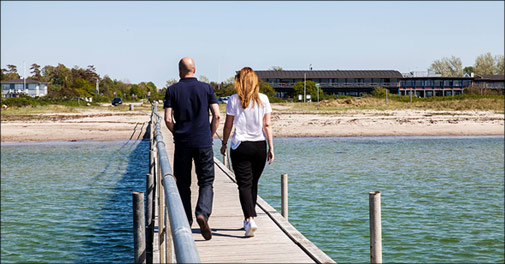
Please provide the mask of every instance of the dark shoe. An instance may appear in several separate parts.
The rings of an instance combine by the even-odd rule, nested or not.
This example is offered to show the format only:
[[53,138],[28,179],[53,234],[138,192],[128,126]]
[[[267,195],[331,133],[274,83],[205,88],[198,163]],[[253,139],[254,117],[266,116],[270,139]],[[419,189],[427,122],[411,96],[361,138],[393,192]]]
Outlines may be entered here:
[[205,239],[206,240],[210,240],[212,237],[211,229],[210,228],[207,221],[204,216],[200,215],[199,214],[196,218],[197,221],[200,227],[200,230],[202,235]]

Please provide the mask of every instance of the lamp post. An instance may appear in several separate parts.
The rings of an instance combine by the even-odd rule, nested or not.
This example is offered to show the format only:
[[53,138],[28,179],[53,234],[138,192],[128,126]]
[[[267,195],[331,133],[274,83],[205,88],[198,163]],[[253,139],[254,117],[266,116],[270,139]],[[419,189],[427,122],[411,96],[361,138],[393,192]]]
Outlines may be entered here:
[[304,73],[304,93],[303,102],[306,102],[306,73]]
[[99,92],[99,82],[100,82],[98,77],[95,77],[97,81],[96,83],[96,87],[97,95],[101,94]]

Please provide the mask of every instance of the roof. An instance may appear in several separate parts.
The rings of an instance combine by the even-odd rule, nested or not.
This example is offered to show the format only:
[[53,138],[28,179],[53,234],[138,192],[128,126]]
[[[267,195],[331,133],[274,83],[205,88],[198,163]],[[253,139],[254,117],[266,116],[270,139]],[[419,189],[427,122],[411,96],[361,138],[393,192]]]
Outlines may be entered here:
[[402,78],[402,74],[398,71],[394,70],[284,70],[280,71],[268,70],[260,70],[255,72],[260,79],[274,78],[285,79],[297,79],[304,78],[304,74],[306,74],[306,78],[312,79],[347,78],[398,78],[398,79]]
[[475,76],[475,79],[484,80],[489,80],[504,81],[505,79],[505,75],[479,75]]
[[[13,80],[9,80],[1,81],[2,84],[23,84],[24,82],[24,80],[22,79],[17,79]],[[47,84],[47,82],[37,81],[39,80],[26,79],[26,84],[37,84],[42,83]]]

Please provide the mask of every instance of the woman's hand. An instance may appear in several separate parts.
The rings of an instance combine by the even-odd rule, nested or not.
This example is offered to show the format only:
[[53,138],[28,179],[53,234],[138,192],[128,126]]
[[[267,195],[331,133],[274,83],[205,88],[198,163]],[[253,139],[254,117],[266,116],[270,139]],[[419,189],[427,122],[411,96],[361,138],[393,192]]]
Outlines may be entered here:
[[268,156],[267,161],[268,159],[269,164],[273,163],[274,159],[274,153],[273,149],[270,148],[268,152]]
[[221,150],[220,150],[222,155],[225,156],[226,156],[227,148],[227,146],[226,145],[222,145]]

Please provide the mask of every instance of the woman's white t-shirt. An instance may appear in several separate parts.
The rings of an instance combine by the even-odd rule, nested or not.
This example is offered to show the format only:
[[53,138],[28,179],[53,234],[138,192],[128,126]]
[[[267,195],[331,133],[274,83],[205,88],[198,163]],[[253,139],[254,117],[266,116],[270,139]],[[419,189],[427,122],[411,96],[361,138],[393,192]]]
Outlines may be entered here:
[[226,114],[229,115],[234,116],[234,121],[235,131],[231,141],[231,148],[236,149],[242,141],[262,141],[266,139],[263,129],[263,118],[265,114],[273,112],[267,96],[265,94],[259,93],[259,97],[261,101],[261,104],[254,103],[251,101],[246,109],[241,108],[240,98],[237,94],[233,94],[229,99],[226,109]]

